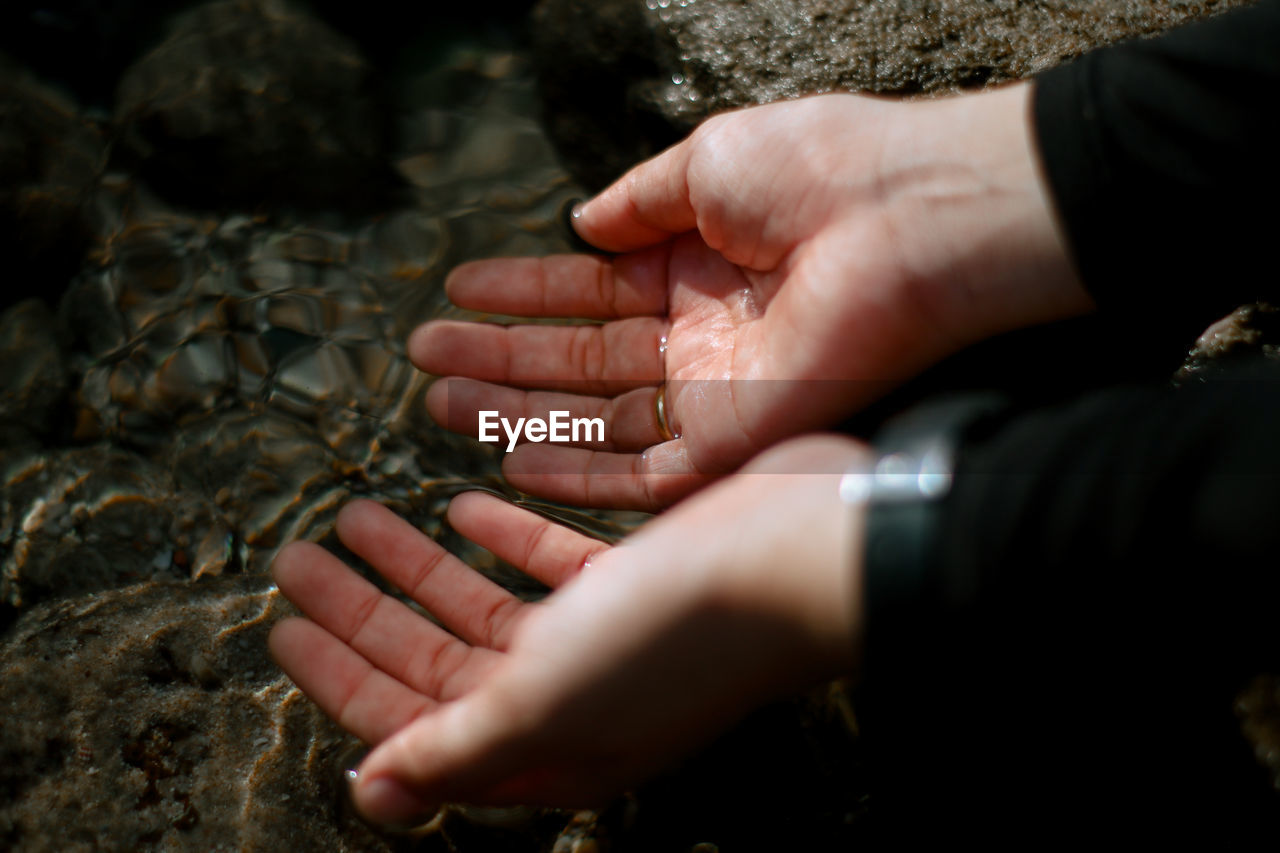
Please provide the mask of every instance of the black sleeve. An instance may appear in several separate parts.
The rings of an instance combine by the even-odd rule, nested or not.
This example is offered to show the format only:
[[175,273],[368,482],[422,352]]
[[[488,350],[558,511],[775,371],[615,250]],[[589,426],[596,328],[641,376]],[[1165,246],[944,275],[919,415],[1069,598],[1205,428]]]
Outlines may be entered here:
[[1155,661],[1176,648],[1196,648],[1228,682],[1237,682],[1280,662],[1280,364],[1262,359],[1184,389],[1134,387],[1103,390],[1073,402],[1020,415],[967,444],[958,463],[953,489],[940,523],[928,585],[936,605],[963,622],[978,612],[1003,620],[1090,620],[1092,634],[1114,629],[1147,660]]
[[1275,248],[1280,190],[1280,1],[1267,0],[1156,37],[1097,51],[1038,77],[1034,121],[1042,159],[1083,280],[1103,309],[1133,313],[1151,320],[1151,325],[1191,336],[1239,304],[1280,296]]
[[[964,834],[1034,848],[1050,838],[1092,842],[1127,831],[1144,841],[1249,841],[1280,826],[1280,710],[1275,711],[1273,768],[1258,760],[1242,729],[1233,700],[1259,672],[1280,675],[1280,363],[1259,362],[1182,389],[1136,387],[1101,390],[1062,405],[987,421],[965,436],[951,491],[934,517],[932,540],[908,590],[886,604],[870,577],[860,717],[889,835],[898,844],[913,834],[953,841]],[[1035,124],[1046,170],[1083,279],[1102,308],[1187,340],[1238,304],[1280,295],[1273,240],[1279,203],[1280,4],[1278,0],[1232,12],[1161,37],[1105,49],[1043,76],[1036,85]]]
[[1072,402],[996,421],[965,442],[910,619],[870,631],[866,651],[864,733],[885,752],[879,765],[895,770],[899,801],[945,812],[944,825],[1010,829],[1068,823],[1085,835],[1112,821],[1158,834],[1203,831],[1223,840],[1280,824],[1280,798],[1241,730],[1234,699],[1259,673],[1280,673],[1280,364],[1267,360],[1188,388],[1110,388]]

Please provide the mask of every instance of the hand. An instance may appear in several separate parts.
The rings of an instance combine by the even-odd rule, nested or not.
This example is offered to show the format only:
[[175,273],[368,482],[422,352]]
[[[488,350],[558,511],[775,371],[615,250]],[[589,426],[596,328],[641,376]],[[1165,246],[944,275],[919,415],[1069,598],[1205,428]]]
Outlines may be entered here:
[[[375,747],[361,765],[353,794],[358,808],[374,821],[405,823],[444,802],[597,805],[687,752],[758,703],[854,667],[858,600],[855,550],[861,523],[838,498],[838,475],[798,472],[843,470],[867,451],[846,438],[809,438],[775,450],[736,477],[661,516],[613,549],[481,492],[461,495],[448,508],[454,528],[556,589],[543,603],[523,603],[471,570],[383,507],[365,501],[349,505],[338,518],[342,541],[438,618],[452,635],[385,595],[313,543],[294,543],[281,551],[273,568],[280,589],[312,619],[284,620],[271,632],[271,652],[294,681],[340,724]],[[699,535],[712,526],[729,535]]]
[[[1030,143],[1029,83],[990,92],[942,100],[905,103],[848,95],[814,97],[729,113],[707,121],[691,137],[635,169],[582,208],[575,227],[588,242],[620,254],[612,259],[578,256],[484,261],[458,267],[446,284],[452,300],[465,308],[526,316],[596,318],[604,325],[500,326],[437,320],[414,332],[408,354],[422,370],[455,379],[436,383],[426,398],[431,415],[450,429],[476,434],[478,410],[498,410],[512,420],[560,409],[606,421],[605,440],[576,447],[528,444],[506,457],[504,471],[511,483],[531,493],[571,503],[657,510],[789,435],[829,426],[927,365],[985,336],[1086,311],[1092,305],[1072,271]],[[653,410],[657,386],[665,381],[674,441],[662,441]]]

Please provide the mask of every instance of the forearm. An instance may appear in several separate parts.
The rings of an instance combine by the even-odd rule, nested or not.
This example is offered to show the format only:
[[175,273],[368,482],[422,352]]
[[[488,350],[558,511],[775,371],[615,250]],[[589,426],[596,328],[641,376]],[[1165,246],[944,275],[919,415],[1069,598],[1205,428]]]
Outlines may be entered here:
[[959,348],[1010,330],[1069,318],[1094,310],[1093,302],[1077,276],[1036,149],[1032,123],[1033,83],[1018,83],[985,93],[903,105],[905,120],[894,124],[886,147],[896,155],[885,167],[885,210],[898,245],[905,281],[915,283],[912,304],[928,328],[944,330]]

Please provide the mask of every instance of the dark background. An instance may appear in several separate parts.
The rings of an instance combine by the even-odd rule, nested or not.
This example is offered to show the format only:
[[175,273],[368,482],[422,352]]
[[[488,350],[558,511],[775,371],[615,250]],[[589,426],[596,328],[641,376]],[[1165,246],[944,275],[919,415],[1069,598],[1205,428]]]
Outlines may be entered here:
[[[126,67],[162,37],[167,21],[176,14],[201,3],[194,0],[159,2],[152,0],[53,0],[49,2],[16,1],[0,4],[0,50],[47,81],[68,89],[85,107],[111,110],[117,80]],[[394,0],[293,0],[292,5],[311,10],[360,45],[368,58],[382,71],[390,71],[425,48],[450,42],[465,32],[523,42],[527,14],[534,0],[485,0],[479,3],[405,3]]]

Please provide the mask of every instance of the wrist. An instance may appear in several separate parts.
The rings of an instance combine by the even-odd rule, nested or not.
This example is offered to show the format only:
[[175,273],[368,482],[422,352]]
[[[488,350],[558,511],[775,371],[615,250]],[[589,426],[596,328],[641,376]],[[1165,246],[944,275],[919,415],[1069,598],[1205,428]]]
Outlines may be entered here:
[[847,506],[840,496],[841,472],[872,459],[869,447],[845,437],[822,435],[790,440],[764,453],[724,485],[729,489],[758,492],[757,511],[739,516],[746,522],[725,564],[732,567],[730,579],[715,593],[723,604],[728,596],[731,608],[761,613],[771,625],[785,626],[780,634],[791,651],[778,661],[784,666],[778,677],[793,688],[851,672],[857,665],[860,652],[862,596],[861,564],[863,516]]
[[988,92],[913,104],[917,120],[900,124],[906,135],[897,141],[907,175],[889,207],[894,233],[902,235],[901,258],[908,280],[919,284],[912,292],[913,302],[929,311],[932,323],[956,350],[998,333],[1088,313],[1095,305],[1078,278],[1034,143],[1031,83],[1018,83]]
[[948,585],[939,567],[945,565],[947,553],[943,546],[948,501],[957,460],[966,438],[985,431],[1005,414],[1008,404],[1001,394],[972,393],[937,397],[905,411],[884,425],[875,438],[876,459],[851,468],[841,483],[841,495],[864,520],[863,552],[859,555],[863,628],[874,671],[876,662],[925,645],[934,621],[932,611],[940,591]]

